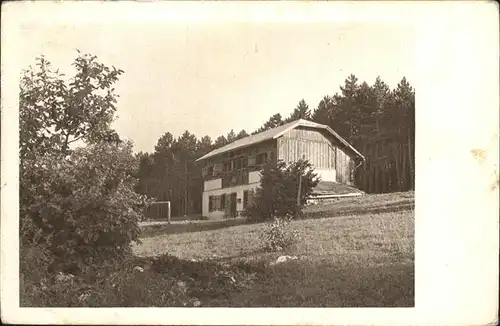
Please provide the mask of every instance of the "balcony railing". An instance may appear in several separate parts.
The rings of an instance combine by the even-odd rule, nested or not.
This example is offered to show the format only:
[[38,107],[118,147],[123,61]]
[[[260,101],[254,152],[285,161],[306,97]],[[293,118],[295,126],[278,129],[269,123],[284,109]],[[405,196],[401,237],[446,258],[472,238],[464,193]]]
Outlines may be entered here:
[[226,173],[222,176],[222,188],[232,187],[234,186],[248,184],[249,182],[249,171],[247,170],[238,170]]

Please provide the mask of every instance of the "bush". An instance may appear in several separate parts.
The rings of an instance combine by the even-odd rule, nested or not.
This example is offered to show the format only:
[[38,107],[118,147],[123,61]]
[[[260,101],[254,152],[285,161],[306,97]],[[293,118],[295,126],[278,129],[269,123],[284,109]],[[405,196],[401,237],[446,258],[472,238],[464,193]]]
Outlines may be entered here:
[[75,150],[65,157],[46,155],[22,160],[20,190],[21,239],[24,246],[35,245],[50,252],[50,270],[75,273],[113,259],[120,259],[130,252],[131,242],[139,240],[140,231],[138,223],[143,217],[143,211],[148,202],[146,198],[135,193],[133,189],[136,179],[132,176],[136,169],[136,161],[133,156],[131,143],[99,143]]
[[[254,198],[244,213],[250,220],[255,220],[260,221],[273,219],[274,216],[291,216],[300,215],[301,211],[313,189],[318,184],[319,179],[312,166],[307,160],[302,160],[288,164],[282,161],[275,163],[270,162],[264,166],[261,172],[262,176],[260,183],[260,187],[256,190]],[[300,204],[297,206],[297,196],[299,189],[299,181],[301,185],[300,198]],[[298,180],[301,175],[302,181]]]
[[277,218],[275,217],[273,222],[269,224],[262,234],[261,239],[264,249],[270,251],[281,251],[289,248],[297,243],[300,237],[299,231],[292,228],[290,222],[291,217],[288,216],[284,218]]

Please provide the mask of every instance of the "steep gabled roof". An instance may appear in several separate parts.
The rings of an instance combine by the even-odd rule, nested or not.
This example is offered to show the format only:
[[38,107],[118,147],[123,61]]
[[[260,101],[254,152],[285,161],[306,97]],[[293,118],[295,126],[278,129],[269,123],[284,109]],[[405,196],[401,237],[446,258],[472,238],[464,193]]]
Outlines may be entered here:
[[364,156],[360,153],[351,145],[339,135],[330,128],[329,126],[302,119],[300,119],[282,125],[272,129],[261,132],[260,133],[248,136],[221,147],[210,152],[195,161],[200,161],[226,152],[246,147],[268,140],[278,138],[290,130],[300,126],[327,130],[332,135],[340,141],[344,145],[355,153],[359,157],[364,160]]

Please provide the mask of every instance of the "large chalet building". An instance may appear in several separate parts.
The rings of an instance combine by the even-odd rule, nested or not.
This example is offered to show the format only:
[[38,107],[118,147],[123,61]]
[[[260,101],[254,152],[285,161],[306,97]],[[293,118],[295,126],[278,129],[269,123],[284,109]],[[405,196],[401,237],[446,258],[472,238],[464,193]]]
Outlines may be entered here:
[[196,161],[202,166],[204,181],[202,204],[202,215],[210,219],[217,219],[237,216],[245,209],[251,199],[252,193],[260,184],[260,171],[264,163],[271,161],[283,160],[288,163],[298,160],[303,157],[311,162],[321,179],[320,183],[352,186],[354,182],[354,172],[364,161],[364,156],[328,126],[300,119],[266,131],[240,139],[208,153]]

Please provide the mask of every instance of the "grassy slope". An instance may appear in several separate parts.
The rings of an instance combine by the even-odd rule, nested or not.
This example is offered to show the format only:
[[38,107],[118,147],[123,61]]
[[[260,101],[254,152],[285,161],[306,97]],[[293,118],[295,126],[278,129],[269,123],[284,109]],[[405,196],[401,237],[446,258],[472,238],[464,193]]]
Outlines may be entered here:
[[[414,192],[403,192],[401,193],[381,194],[347,198],[324,202],[306,207],[304,211],[304,218],[308,219],[360,215],[375,214],[389,212],[395,212],[403,210],[414,210]],[[246,220],[242,218],[234,218],[236,219],[214,220],[184,221],[173,221],[171,225],[167,225],[165,221],[142,223],[142,230],[144,238],[156,235],[189,232],[195,232],[207,230],[212,230],[245,224]]]
[[[204,221],[188,224],[188,228],[146,228],[143,233],[143,244],[134,248],[136,256],[118,265],[114,264],[84,275],[77,275],[69,282],[58,283],[53,280],[54,276],[45,274],[36,255],[38,249],[33,248],[34,254],[22,255],[20,282],[20,306],[52,307],[85,306],[101,307],[224,306],[229,307],[302,306],[321,307],[414,306],[414,267],[413,256],[414,228],[413,209],[408,210],[413,194],[392,194],[350,199],[308,207],[307,211],[318,213],[314,217],[334,216],[338,217],[294,221],[292,225],[303,233],[300,242],[286,254],[298,255],[299,259],[272,266],[267,264],[286,252],[262,252],[259,237],[266,224],[239,224],[232,220],[218,222]],[[374,213],[382,206],[390,209],[385,213]],[[144,271],[136,271],[136,266],[142,266]],[[194,258],[199,261],[185,260]]]
[[[349,260],[357,259],[357,255],[361,255],[364,263],[369,260],[392,257],[395,252],[400,253],[409,258],[413,256],[413,211],[402,211],[398,212],[359,216],[348,216],[315,220],[307,220],[293,221],[292,225],[301,232],[302,238],[296,247],[292,250],[294,254],[307,257],[324,255],[335,256],[349,254]],[[234,261],[260,258],[264,253],[260,252],[261,244],[258,236],[266,228],[266,223],[233,226],[214,230],[173,234],[155,236],[142,239],[143,244],[134,248],[134,252],[140,256],[151,256],[169,253],[183,259],[203,259],[214,255]]]
[[[413,205],[413,194],[403,194],[366,196],[335,203],[327,203],[309,207],[308,212],[320,212],[325,215],[330,211],[344,212],[366,210],[384,206],[402,210],[388,213],[353,215],[340,217],[294,221],[293,226],[302,232],[302,238],[295,248],[285,253],[296,255],[299,259],[263,269],[257,274],[258,278],[254,286],[243,292],[235,292],[220,298],[207,298],[202,304],[206,306],[412,306],[414,293],[414,225],[413,210],[408,210],[406,205]],[[185,233],[159,235],[143,239],[143,244],[133,249],[138,256],[151,256],[169,253],[184,259],[204,259],[216,255],[218,259],[232,264],[243,263],[259,266],[274,260],[283,253],[267,253],[262,251],[259,236],[266,224],[262,223]]]

